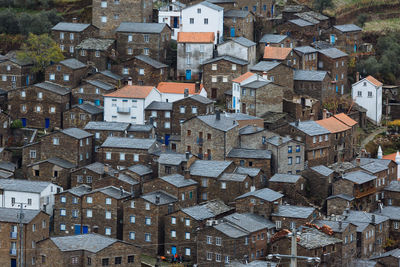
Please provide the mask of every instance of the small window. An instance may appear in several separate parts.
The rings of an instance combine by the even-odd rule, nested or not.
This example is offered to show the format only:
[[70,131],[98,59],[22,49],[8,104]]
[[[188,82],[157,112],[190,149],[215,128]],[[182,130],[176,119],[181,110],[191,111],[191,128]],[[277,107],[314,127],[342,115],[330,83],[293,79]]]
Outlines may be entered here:
[[208,18],[204,18],[204,24],[207,25],[208,23]]
[[194,24],[194,18],[190,18],[190,24]]
[[91,197],[87,197],[86,200],[86,202],[90,204],[93,203],[93,198]]
[[101,4],[102,9],[103,8],[107,8],[107,2],[106,1],[102,1]]
[[103,23],[107,23],[107,17],[105,16],[101,16],[101,22]]

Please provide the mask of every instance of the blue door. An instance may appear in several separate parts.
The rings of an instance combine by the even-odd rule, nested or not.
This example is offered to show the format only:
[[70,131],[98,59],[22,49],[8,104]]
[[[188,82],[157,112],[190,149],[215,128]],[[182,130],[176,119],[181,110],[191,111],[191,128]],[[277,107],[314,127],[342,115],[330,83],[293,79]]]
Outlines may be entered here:
[[336,85],[336,92],[337,94],[339,90],[338,89],[338,85]]
[[23,128],[24,127],[26,127],[27,123],[27,122],[26,118],[21,118]]
[[235,28],[233,27],[231,27],[230,32],[230,37],[235,37]]
[[96,106],[100,106],[100,100],[95,100],[95,104]]
[[333,35],[330,35],[330,40],[331,44],[335,44],[335,35],[331,34]]
[[191,70],[186,70],[186,80],[191,80]]
[[85,226],[85,224],[82,228],[82,232],[83,234],[87,234],[88,232],[88,226]]
[[173,22],[173,28],[178,28],[178,17],[174,17]]
[[29,75],[27,75],[26,78],[26,85],[29,85]]
[[274,12],[274,6],[272,3],[271,8],[271,15],[273,18]]
[[357,44],[354,44],[354,52],[357,52]]
[[16,261],[16,259],[11,259],[11,267],[16,267],[17,266]]
[[45,118],[45,127],[46,129],[50,127],[50,119],[49,118]]
[[165,145],[168,146],[169,144],[170,135],[169,134],[165,134]]
[[82,104],[83,103],[83,99],[79,99],[79,104]]
[[174,255],[176,254],[177,250],[176,251],[176,246],[172,246],[171,249],[171,254]]
[[74,229],[74,234],[76,235],[80,235],[81,233],[81,225],[77,224],[75,224]]

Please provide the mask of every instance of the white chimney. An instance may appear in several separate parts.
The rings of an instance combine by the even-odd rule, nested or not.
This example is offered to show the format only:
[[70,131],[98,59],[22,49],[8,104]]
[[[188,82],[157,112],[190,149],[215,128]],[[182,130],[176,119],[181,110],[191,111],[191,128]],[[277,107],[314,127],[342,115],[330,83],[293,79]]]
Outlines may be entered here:
[[130,76],[128,79],[128,85],[132,85],[132,78]]
[[397,180],[400,180],[400,155],[399,151],[397,151],[395,159],[395,161],[397,165]]
[[383,155],[383,152],[380,145],[378,148],[377,158],[380,159],[382,159]]

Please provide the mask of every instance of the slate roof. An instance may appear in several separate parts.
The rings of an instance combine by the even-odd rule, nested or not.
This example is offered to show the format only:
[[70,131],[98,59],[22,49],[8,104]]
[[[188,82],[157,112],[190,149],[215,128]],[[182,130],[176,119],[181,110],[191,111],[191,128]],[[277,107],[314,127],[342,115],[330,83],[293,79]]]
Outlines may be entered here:
[[71,169],[76,167],[76,165],[71,163],[68,161],[61,158],[55,157],[47,159],[46,160],[38,161],[28,165],[28,166],[32,166],[40,164],[46,162],[48,162],[55,165],[62,167],[62,168]]
[[256,89],[260,88],[269,84],[272,83],[271,81],[267,80],[257,80],[244,84],[242,84],[241,87],[245,88]]
[[128,170],[141,176],[148,175],[146,174],[151,174],[153,172],[151,168],[147,166],[139,164],[138,164],[128,167]]
[[308,249],[314,249],[327,246],[334,244],[340,243],[343,241],[342,240],[326,234],[316,229],[312,228],[310,228],[305,231],[301,232],[300,233],[300,240],[298,241],[298,245]]
[[69,128],[67,129],[61,130],[61,132],[67,135],[77,139],[83,139],[94,135],[90,133],[78,128]]
[[88,251],[92,253],[96,253],[108,247],[117,242],[123,242],[116,239],[110,238],[102,235],[91,233],[90,234],[76,235],[66,236],[54,237],[50,237],[50,240],[62,251],[74,251],[81,250]]
[[87,102],[84,103],[71,106],[73,107],[71,108],[75,108],[75,107],[87,112],[90,114],[98,114],[103,113],[103,109],[92,104]]
[[250,12],[249,11],[239,10],[226,10],[228,11],[224,11],[224,17],[231,18],[246,18]]
[[121,190],[121,189],[114,186],[108,186],[106,187],[100,188],[93,190],[90,192],[87,193],[89,194],[99,192],[100,192],[109,196],[116,199],[120,199],[125,198],[131,195],[132,194],[124,190]]
[[375,211],[374,213],[380,215],[385,216],[393,220],[399,221],[400,219],[400,207],[398,206],[384,206],[382,209],[382,210]]
[[284,195],[271,189],[267,188],[262,188],[264,189],[255,190],[257,191],[248,192],[236,198],[236,200],[239,199],[245,198],[251,196],[259,198],[269,202],[273,202],[283,197]]
[[228,153],[227,157],[234,158],[243,158],[262,159],[271,159],[271,152],[270,150],[258,149],[252,149],[238,148],[234,148]]
[[296,47],[293,49],[297,52],[299,52],[303,54],[316,53],[317,51],[317,50],[310,46],[299,46],[301,47]]
[[317,166],[311,167],[312,170],[322,175],[327,176],[328,176],[334,172],[333,170],[323,165],[319,165]]
[[249,125],[245,126],[239,129],[239,135],[243,135],[252,134],[260,132],[264,130],[264,128],[259,127],[255,127],[252,125]]
[[245,174],[251,177],[255,177],[256,176],[260,173],[261,169],[259,168],[244,167],[240,167],[240,166],[236,168],[235,172],[241,174]]
[[219,215],[227,212],[234,209],[234,208],[228,206],[221,201],[216,199],[217,200],[212,200],[200,205],[193,206],[181,209],[181,211],[188,215],[194,219],[200,221],[213,218]]
[[296,126],[296,122],[293,122],[289,124],[301,131],[310,136],[315,136],[319,135],[330,134],[330,132],[326,129],[314,121],[300,121],[298,126]]
[[150,65],[155,68],[159,69],[168,67],[167,65],[163,64],[163,63],[149,57],[150,56],[142,55],[137,55],[139,56],[135,56],[135,58],[144,62],[149,65]]
[[86,67],[87,65],[78,60],[74,58],[70,58],[59,62],[61,64],[65,66],[75,70],[78,69]]
[[68,192],[72,194],[77,196],[81,196],[91,192],[91,187],[85,184],[82,184],[80,185],[64,191],[62,192]]
[[293,20],[289,20],[289,22],[290,22],[301,27],[311,26],[315,24],[308,21],[301,19],[295,19]]
[[221,177],[217,180],[222,181],[239,182],[243,182],[247,177],[248,176],[244,174],[232,173],[223,173]]
[[14,163],[7,161],[0,161],[0,169],[5,170],[10,172],[14,172],[17,167],[18,166]]
[[242,59],[241,59],[227,55],[223,55],[218,57],[212,58],[203,62],[203,65],[206,64],[212,63],[220,60],[224,60],[240,65],[245,65],[249,64],[249,62]]
[[356,170],[358,171],[349,172],[342,175],[343,179],[345,179],[357,184],[362,184],[376,179],[378,177],[368,174],[370,173],[364,172],[366,171]]
[[255,65],[250,67],[250,70],[253,71],[266,71],[266,72],[276,67],[281,64],[280,62],[266,61],[260,61]]
[[336,198],[340,198],[345,200],[350,201],[354,200],[354,197],[346,194],[338,194],[336,195],[332,195],[327,198],[327,200]]
[[390,219],[386,216],[379,215],[377,214],[369,213],[362,211],[349,210],[345,220],[349,222],[353,223],[357,225],[359,223],[372,223],[372,215],[376,216],[375,217],[375,223],[372,224],[379,224],[385,221],[389,220]]
[[50,185],[53,183],[42,181],[35,181],[16,179],[0,179],[0,188],[9,191],[17,191],[22,192],[37,193],[39,194],[44,190]]
[[143,33],[161,33],[163,30],[167,25],[166,23],[147,23],[127,22],[122,22],[118,27],[115,32],[122,32]]
[[341,228],[339,221],[323,220],[317,220],[313,222],[315,223],[313,224],[319,225],[317,226],[321,227],[324,225],[325,225],[329,226],[332,230],[332,231],[337,233],[340,232],[340,233],[346,230],[346,228],[351,224],[348,222],[342,221],[341,224]]
[[294,80],[301,81],[323,81],[328,73],[326,72],[328,71],[322,71],[304,70],[295,70],[294,73]]
[[347,32],[362,31],[362,28],[361,28],[354,24],[346,24],[342,25],[334,25],[333,27],[338,30],[342,32]]
[[[94,162],[94,163],[84,166],[81,168],[85,168],[90,170],[98,174],[104,174],[105,172],[105,165],[102,163],[98,162]],[[109,167],[108,167],[110,172],[112,171],[116,171],[113,168]]]
[[244,37],[235,37],[231,39],[229,39],[243,46],[248,47],[254,46],[257,44],[252,41]]
[[259,231],[263,229],[267,229],[274,228],[275,226],[276,225],[269,220],[261,216],[255,214],[249,213],[233,213],[233,214],[225,216],[223,220],[239,227],[244,230],[248,231],[250,233]]
[[[12,208],[0,208],[0,215],[1,213],[0,220],[1,222],[5,222],[18,223],[19,221],[18,216],[20,212],[20,209]],[[27,224],[35,218],[41,211],[39,210],[24,209],[24,216],[22,222],[23,224]]]
[[52,29],[52,30],[59,31],[77,32],[81,32],[88,28],[90,25],[91,24],[74,23],[62,22],[58,22]]
[[101,146],[102,147],[124,148],[133,149],[143,149],[147,150],[157,141],[154,139],[144,139],[134,138],[114,137],[108,137],[105,141]]
[[221,232],[231,238],[237,238],[241,237],[246,236],[250,233],[249,232],[241,229],[232,224],[227,222],[222,222],[224,223],[220,223],[212,227]]
[[[177,166],[181,164],[182,162],[186,162],[187,161],[186,156],[185,154],[173,153],[161,153],[159,159],[158,158],[158,163],[164,165],[170,165]],[[192,156],[191,154],[190,157]]]
[[176,187],[180,188],[198,184],[197,182],[191,179],[184,179],[186,178],[182,175],[178,174],[171,174],[171,175],[160,177],[160,179]]
[[115,80],[121,80],[124,78],[108,70],[103,70],[105,71],[100,71],[100,73],[106,76]]
[[211,3],[207,1],[204,1],[198,4],[201,4],[217,11],[219,11],[224,10],[224,8],[217,5]]
[[[156,191],[145,194],[140,196],[140,197],[149,202],[155,205],[164,205],[176,202],[178,200],[176,197],[169,194],[161,190],[157,191]],[[156,198],[159,197],[159,203],[156,203]]]
[[86,82],[92,85],[97,87],[108,91],[109,90],[111,90],[117,88],[113,85],[107,83],[100,80],[86,80]]
[[[227,113],[223,114],[227,117],[232,118],[235,120],[239,121],[244,120],[253,120],[260,119],[259,117],[253,116],[247,114],[241,113]],[[223,113],[222,115],[221,113],[221,119],[222,117]]]
[[289,174],[283,174],[277,173],[271,177],[269,181],[269,182],[273,182],[290,183],[296,183],[301,177],[301,175]]
[[130,125],[130,126],[127,131],[130,132],[149,132],[153,129],[153,125],[147,124],[134,124]]
[[318,51],[326,56],[334,59],[344,57],[349,55],[336,48],[326,48],[328,49],[324,49],[318,50]]
[[275,146],[279,146],[288,142],[292,140],[292,138],[288,137],[277,136],[273,136],[269,138],[265,141]]
[[238,126],[238,124],[235,119],[222,113],[220,115],[220,120],[217,120],[215,114],[197,116],[197,118],[209,126],[218,130],[226,132]]
[[105,51],[116,41],[113,39],[108,39],[92,38],[88,38],[84,40],[81,43],[76,46],[76,50],[77,49],[94,50]]
[[227,161],[205,160],[196,160],[190,167],[190,174],[196,176],[208,177],[215,178],[219,177],[227,168],[231,165],[232,161]]
[[279,43],[286,39],[289,36],[285,35],[271,34],[266,34],[264,35],[263,35],[259,42],[262,43]]
[[146,110],[172,110],[172,103],[170,102],[152,101],[145,109]]
[[205,104],[210,104],[214,102],[214,101],[208,98],[201,95],[199,95],[195,94],[195,95],[188,96],[188,98],[192,99],[200,103]]
[[397,263],[400,258],[400,249],[398,248],[391,250],[381,254],[382,255],[372,257],[371,259],[378,259],[386,257],[390,257],[390,256],[395,258],[397,259]]
[[272,216],[284,217],[295,218],[307,218],[313,213],[315,209],[311,207],[298,206],[290,205],[279,205],[278,210],[278,212],[276,212],[272,213]]
[[45,82],[34,84],[33,86],[49,91],[60,95],[66,95],[70,93],[70,89],[67,88],[63,86],[53,83],[45,81]]
[[392,181],[389,185],[384,188],[387,191],[400,192],[400,181]]
[[117,131],[124,131],[128,129],[130,125],[129,123],[118,122],[114,122],[96,121],[91,121],[87,123],[84,129],[87,130],[98,130]]
[[388,167],[377,162],[371,162],[371,163],[364,165],[360,166],[360,168],[374,174],[388,169]]
[[276,267],[278,266],[276,262],[260,260],[256,260],[246,263],[239,261],[233,260],[229,262],[231,263],[225,264],[226,267]]

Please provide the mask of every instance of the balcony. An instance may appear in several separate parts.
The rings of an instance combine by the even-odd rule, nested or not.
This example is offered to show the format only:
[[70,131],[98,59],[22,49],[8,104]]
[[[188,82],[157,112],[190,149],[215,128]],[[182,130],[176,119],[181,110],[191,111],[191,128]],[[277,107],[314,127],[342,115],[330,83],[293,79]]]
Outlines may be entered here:
[[10,255],[15,256],[17,255],[17,250],[15,249],[10,249]]
[[197,137],[197,139],[196,143],[200,146],[204,145],[203,144],[203,138]]
[[120,113],[130,113],[130,107],[117,107],[117,112]]
[[361,198],[371,194],[376,193],[376,189],[375,187],[371,187],[371,188],[364,189],[362,188],[358,190],[356,189],[354,194],[355,198]]
[[17,232],[10,232],[10,238],[13,239],[17,239],[17,235],[18,237]]

